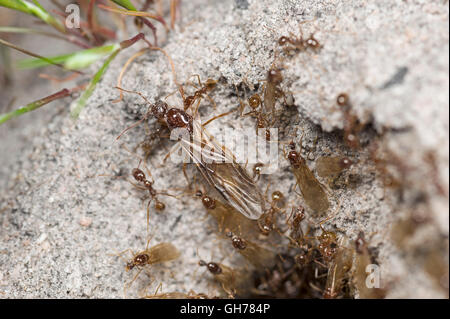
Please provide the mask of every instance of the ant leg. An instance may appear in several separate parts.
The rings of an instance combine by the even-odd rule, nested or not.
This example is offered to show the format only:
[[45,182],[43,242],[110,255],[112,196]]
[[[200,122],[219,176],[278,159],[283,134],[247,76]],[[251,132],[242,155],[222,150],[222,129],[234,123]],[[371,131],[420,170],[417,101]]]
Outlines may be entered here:
[[133,282],[137,279],[140,274],[142,270],[142,268],[141,268],[134,277],[129,283],[124,285],[124,297],[126,300],[126,292],[131,286]]
[[205,94],[208,99],[212,104],[215,111],[217,108],[217,106],[215,102],[208,94],[209,93],[205,93]]
[[[124,75],[129,65],[136,59],[145,53],[148,49],[149,48],[145,48],[143,49],[142,49],[136,53],[131,57],[127,60],[122,69],[119,75],[117,82],[117,87],[121,87],[121,82]],[[123,93],[124,92],[120,91],[120,95],[118,99],[112,101],[112,103],[116,103],[121,101],[123,98]]]
[[[245,109],[245,104],[241,98],[239,97],[239,93],[236,85],[234,84],[236,95],[239,101],[240,106],[239,107],[240,116],[242,116]],[[244,96],[246,96],[246,92],[245,92],[244,93]],[[245,88],[244,86],[244,92],[245,91]]]
[[314,152],[316,149],[317,144],[319,137],[320,136],[316,136],[315,141],[314,139],[313,145],[313,149],[311,149],[309,151],[306,156],[306,158],[309,158],[309,156],[313,150],[314,148]]
[[182,147],[181,146],[178,142],[168,153],[164,158],[163,161],[163,163],[165,163],[168,157],[174,152],[178,151],[178,149]]
[[149,234],[149,225],[150,209],[150,205],[153,200],[153,197],[151,198],[150,199],[147,206],[147,234]]
[[183,100],[184,101],[185,99],[183,87],[178,83],[176,74],[175,67],[173,61],[169,55],[166,51],[158,47],[151,47],[151,50],[156,50],[161,52],[165,55],[168,60],[171,67],[172,74],[173,76],[173,80],[178,89]]
[[164,97],[164,100],[168,100],[166,99],[173,95],[177,93],[178,91],[176,91],[176,90],[172,92]]
[[137,94],[143,98],[149,105],[147,112],[145,113],[143,118],[132,125],[128,127],[119,134],[116,138],[116,140],[120,139],[123,134],[132,128],[136,127],[138,125],[142,122],[147,119],[151,109],[151,104],[145,96],[141,93],[136,91],[126,90],[122,88],[118,87],[115,87],[118,89],[125,92],[130,93]]
[[334,217],[335,217],[336,214],[340,207],[341,201],[340,199],[338,203],[338,204],[334,212],[332,213],[325,219],[320,222],[319,225],[323,232],[324,231],[325,231],[322,225],[326,222]]
[[[188,79],[188,84],[192,86],[196,89],[198,89],[202,87],[203,85],[200,80],[200,76],[198,74],[195,74],[191,75]],[[200,86],[198,86],[195,84],[191,82],[190,81],[189,79],[193,77],[197,77],[198,85]]]
[[236,110],[237,109],[233,110],[232,110],[228,112],[223,113],[219,115],[215,116],[212,118],[208,120],[204,123],[201,125],[205,126],[212,122],[213,121],[217,119],[228,115],[235,112]]
[[129,180],[127,181],[135,187],[141,190],[148,190],[147,188],[141,185],[136,184],[133,182]]
[[127,262],[127,260],[121,256],[127,252],[130,252],[134,257],[134,253],[131,249],[127,249],[118,253],[112,254],[107,254],[110,256],[118,257],[122,259],[123,261]]

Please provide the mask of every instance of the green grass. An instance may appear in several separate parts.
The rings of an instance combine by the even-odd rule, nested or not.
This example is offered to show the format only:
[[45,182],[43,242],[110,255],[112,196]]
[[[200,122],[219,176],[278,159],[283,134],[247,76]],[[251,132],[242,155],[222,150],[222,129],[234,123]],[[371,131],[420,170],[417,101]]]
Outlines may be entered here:
[[[80,70],[107,56],[103,64],[92,77],[88,85],[81,95],[70,114],[75,119],[86,105],[89,98],[93,93],[98,83],[108,68],[112,60],[124,49],[143,39],[150,45],[152,45],[140,34],[130,39],[117,43],[102,45],[104,41],[112,37],[105,36],[104,30],[115,34],[114,30],[92,28],[92,23],[85,23],[80,32],[71,33],[67,31],[63,23],[63,18],[51,14],[36,0],[29,1],[25,0],[0,0],[0,6],[37,18],[59,32],[53,33],[46,30],[8,26],[0,26],[0,33],[12,33],[33,34],[51,37],[70,42],[86,49],[68,53],[46,57],[33,52],[0,38],[0,44],[7,48],[12,48],[34,58],[21,60],[15,64],[20,69],[40,68],[54,65],[69,71],[83,74]],[[149,13],[138,11],[130,0],[110,0],[126,10],[113,9],[120,12],[118,13],[138,16],[152,31],[156,41],[156,29],[147,18],[157,19],[167,28],[163,18]],[[54,100],[66,96],[64,90],[53,95],[31,103],[14,111],[0,115],[0,125],[8,120],[34,110]],[[92,17],[94,7],[92,5],[86,14]],[[98,22],[97,26],[102,26],[102,22]],[[100,8],[103,6],[94,4]]]
[[64,25],[43,8],[37,0],[33,0],[34,3],[29,2],[24,0],[0,0],[0,6],[23,12],[30,15],[34,16],[38,18],[49,25],[53,27],[60,32],[65,33],[66,31]]
[[0,124],[2,124],[9,120],[13,118],[37,109],[57,99],[59,99],[70,95],[70,91],[66,89],[64,89],[54,94],[38,100],[30,103],[24,106],[10,112],[2,114],[0,114]]
[[[63,65],[69,69],[81,69],[86,67],[103,57],[118,49],[121,46],[118,44],[112,44],[79,51],[73,53],[49,57],[47,58],[52,61]],[[17,66],[20,68],[37,68],[47,66],[49,65],[48,62],[42,59],[26,59],[18,62]]]

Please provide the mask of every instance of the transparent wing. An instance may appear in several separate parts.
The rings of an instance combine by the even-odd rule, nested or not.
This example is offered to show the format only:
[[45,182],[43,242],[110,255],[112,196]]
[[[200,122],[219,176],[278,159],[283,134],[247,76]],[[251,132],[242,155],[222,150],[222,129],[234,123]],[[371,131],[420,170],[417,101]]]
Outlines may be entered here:
[[328,198],[320,183],[317,180],[314,175],[306,165],[293,169],[294,174],[296,178],[302,194],[305,201],[308,206],[313,210],[318,213],[322,213],[327,211],[329,207],[329,203]]
[[165,261],[170,261],[176,259],[180,256],[180,252],[178,250],[173,244],[165,242],[164,242],[153,246],[149,248],[148,253],[149,251],[150,259],[149,264],[167,262]]
[[264,211],[264,199],[261,192],[257,186],[248,175],[244,168],[237,163],[232,153],[223,146],[219,145],[214,139],[204,128],[199,121],[193,120],[193,141],[182,139],[180,144],[194,161],[205,180],[218,191],[225,201],[235,208],[239,212],[250,219],[258,219]]

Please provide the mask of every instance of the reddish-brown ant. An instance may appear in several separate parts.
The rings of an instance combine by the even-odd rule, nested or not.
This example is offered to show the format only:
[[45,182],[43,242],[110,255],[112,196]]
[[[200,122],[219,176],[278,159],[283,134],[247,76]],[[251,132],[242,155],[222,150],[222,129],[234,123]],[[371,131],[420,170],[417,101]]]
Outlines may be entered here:
[[339,297],[343,287],[345,279],[349,276],[349,273],[352,267],[354,254],[354,249],[348,248],[348,240],[343,238],[339,243],[339,247],[335,257],[331,263],[328,270],[327,279],[323,295],[324,299],[333,299]]
[[126,291],[137,278],[146,265],[151,265],[171,261],[176,259],[180,256],[179,252],[173,244],[166,242],[160,243],[149,248],[149,244],[151,239],[150,237],[147,242],[145,250],[136,253],[130,250],[129,249],[117,255],[120,256],[125,252],[129,251],[132,253],[133,257],[127,261],[125,269],[127,272],[137,267],[139,270],[132,280],[124,288],[124,294]]
[[360,122],[357,116],[353,113],[352,109],[352,105],[349,97],[347,93],[340,93],[336,99],[336,102],[339,107],[341,107],[344,117],[344,141],[347,146],[354,149],[359,148],[360,144],[359,138],[358,136],[359,132],[363,129],[364,125]]
[[276,261],[276,257],[275,253],[253,242],[246,240],[241,237],[236,235],[232,232],[226,229],[226,235],[230,238],[233,248],[236,250],[247,260],[259,271],[264,269],[273,267]]
[[221,285],[223,289],[227,294],[230,297],[234,298],[237,293],[241,293],[244,288],[248,277],[243,273],[239,271],[227,266],[220,263],[211,262],[207,262],[203,260],[198,261],[198,265],[202,267],[206,267],[208,270]]
[[214,106],[215,106],[215,102],[208,96],[208,92],[212,91],[216,86],[217,85],[217,81],[212,79],[207,79],[205,83],[203,84],[201,83],[200,78],[197,74],[196,77],[197,77],[200,87],[195,91],[194,95],[192,95],[185,97],[183,102],[185,111],[191,107],[197,99],[199,102],[203,97],[205,95],[207,96]]
[[288,225],[290,229],[290,236],[296,243],[300,243],[301,240],[302,242],[303,236],[303,231],[301,227],[301,223],[305,218],[305,208],[300,205],[292,208],[291,213],[286,222],[287,222]]
[[[175,129],[185,129],[189,135],[187,139],[180,137],[178,146],[182,147],[194,162],[204,178],[212,186],[216,188],[224,200],[245,216],[251,219],[258,219],[264,209],[264,201],[261,193],[257,185],[253,182],[244,169],[237,163],[233,154],[222,145],[219,145],[210,134],[206,131],[204,126],[212,120],[208,121],[203,125],[193,117],[197,114],[198,106],[194,111],[194,116],[179,108],[169,108],[167,103],[160,101],[156,103],[150,103],[143,93],[121,89],[126,92],[138,94],[149,104],[149,108],[143,119],[124,130],[118,137],[118,138],[128,130],[146,119],[151,115],[155,117],[172,131]],[[201,148],[211,150],[208,155],[211,160],[207,163],[204,159],[205,155],[202,151],[201,157],[197,152],[192,152],[192,147],[198,147],[198,145],[193,145],[193,140],[200,142]],[[175,83],[179,86],[179,91],[184,101],[184,92],[181,86],[176,83],[176,76],[172,61],[164,50],[160,49],[168,58],[171,64]],[[212,118],[214,119],[230,113],[229,112]],[[204,87],[208,87],[210,82]]]
[[301,34],[300,37],[295,37],[291,35],[291,37],[283,36],[279,38],[278,43],[283,49],[286,54],[292,55],[297,52],[302,52],[310,49],[316,52],[320,50],[322,46],[319,42],[314,36],[314,34],[312,34],[307,38],[305,40]]
[[264,108],[264,112],[267,114],[275,114],[275,103],[278,98],[284,96],[283,92],[279,86],[283,80],[282,73],[281,74],[282,69],[280,68],[272,67],[267,73],[265,86],[264,87],[264,98],[263,102]]
[[279,191],[274,191],[272,194],[272,199],[271,203],[270,208],[265,211],[263,215],[258,220],[258,225],[262,234],[265,235],[269,235],[272,230],[277,230],[276,223],[276,218],[278,213],[284,212],[283,208],[284,204],[284,195]]
[[135,180],[140,184],[138,185],[132,184],[139,188],[142,188],[148,191],[150,199],[147,205],[147,228],[149,227],[150,205],[154,199],[155,203],[155,207],[156,211],[160,212],[165,209],[165,204],[158,199],[158,195],[170,196],[176,198],[176,196],[169,194],[165,192],[155,190],[153,186],[154,182],[150,171],[144,163],[144,165],[149,175],[152,180],[148,180],[145,174],[142,170],[138,168],[134,168],[132,171],[132,175]]
[[203,205],[206,209],[208,213],[214,217],[218,224],[219,232],[224,233],[226,229],[236,232],[239,230],[241,230],[249,236],[255,238],[256,238],[259,233],[258,229],[258,225],[256,221],[247,218],[238,212],[232,207],[223,203],[220,201],[209,196],[203,192],[199,190],[195,195],[201,199]]

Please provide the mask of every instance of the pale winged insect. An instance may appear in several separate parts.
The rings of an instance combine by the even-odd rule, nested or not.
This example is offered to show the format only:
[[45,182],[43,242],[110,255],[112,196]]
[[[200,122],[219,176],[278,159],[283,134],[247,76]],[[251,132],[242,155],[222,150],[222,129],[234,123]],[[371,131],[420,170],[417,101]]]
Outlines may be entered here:
[[276,254],[272,251],[263,247],[260,245],[250,241],[246,240],[230,231],[226,230],[227,237],[229,237],[233,247],[236,250],[247,260],[254,266],[255,266],[257,271],[264,271],[265,269],[269,269],[275,265],[276,261]]
[[149,245],[151,238],[149,238],[146,245],[145,250],[137,252],[137,253],[130,250],[129,249],[117,255],[120,256],[125,252],[129,251],[132,255],[132,258],[126,261],[125,269],[127,272],[135,268],[138,268],[138,272],[136,274],[130,282],[124,286],[124,295],[126,295],[126,291],[137,278],[146,266],[151,265],[162,263],[175,260],[180,256],[180,253],[176,247],[172,244],[168,242],[163,242],[149,247]]
[[[224,200],[247,218],[255,220],[259,218],[264,210],[264,199],[259,188],[254,182],[247,172],[236,160],[235,156],[228,149],[221,145],[206,131],[205,126],[212,120],[227,114],[219,115],[208,121],[203,126],[197,112],[201,101],[199,99],[194,110],[194,115],[191,115],[181,108],[169,107],[167,103],[158,100],[156,103],[151,103],[139,92],[125,90],[118,88],[126,92],[137,94],[144,98],[149,105],[149,109],[143,119],[125,130],[118,138],[127,130],[145,119],[150,115],[154,116],[168,127],[171,132],[176,134],[179,142],[171,152],[173,154],[180,146],[184,152],[184,155],[194,162],[201,174],[208,183],[215,188]],[[184,100],[184,93],[181,85],[178,85],[180,93]]]
[[[313,173],[306,164],[306,160],[295,149],[295,144],[291,143],[290,146],[291,149],[288,154],[287,157],[291,164],[292,170],[295,176],[305,203],[314,211],[318,213],[323,213],[327,211],[330,205],[327,195],[319,181],[316,178]],[[300,139],[300,145],[302,144]]]
[[256,238],[259,234],[259,229],[257,221],[248,219],[244,216],[238,212],[232,207],[223,203],[222,202],[211,197],[199,190],[195,193],[197,197],[201,198],[202,203],[205,208],[210,215],[214,217],[217,222],[218,226],[218,231],[221,233],[225,233],[225,230],[228,229],[234,232],[242,231],[248,236]]
[[234,155],[226,148],[218,143],[213,136],[209,134],[199,120],[192,119],[192,134],[189,139],[181,138],[180,145],[193,161],[206,181],[217,190],[224,200],[249,219],[258,219],[264,210],[264,199],[258,187],[250,177],[242,166],[236,162]]

